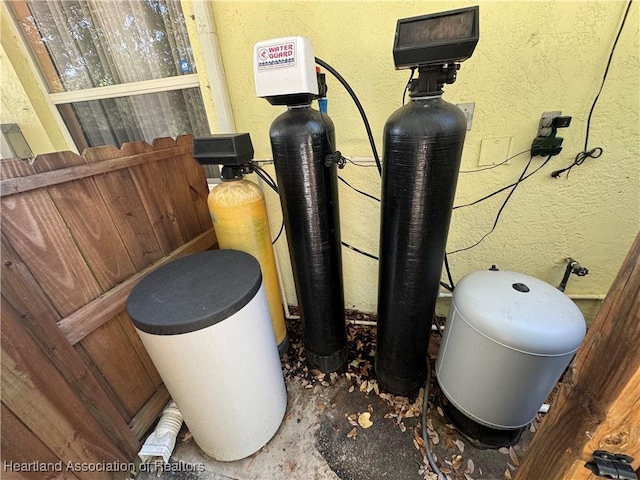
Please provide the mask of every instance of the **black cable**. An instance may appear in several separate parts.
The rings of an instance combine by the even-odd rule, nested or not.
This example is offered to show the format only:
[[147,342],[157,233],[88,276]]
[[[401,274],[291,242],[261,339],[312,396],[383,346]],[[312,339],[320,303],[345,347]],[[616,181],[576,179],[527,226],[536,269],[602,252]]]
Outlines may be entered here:
[[382,169],[381,163],[378,154],[373,137],[372,131],[364,109],[357,96],[347,81],[330,65],[318,57],[315,57],[315,62],[328,71],[340,82],[347,91],[353,100],[363,120],[372,151],[379,173],[381,173]]
[[[272,177],[263,169],[257,165],[253,164],[255,173],[271,188],[277,193],[279,194],[278,189]],[[372,259],[378,260],[378,257],[363,251],[346,243],[342,241],[342,245],[354,251]],[[284,227],[284,218],[278,234],[272,242],[273,245],[280,237],[283,231]],[[376,198],[369,195],[364,192],[358,192],[364,195],[369,196],[377,200]],[[343,182],[348,183],[342,179],[341,179]],[[354,190],[358,190],[351,186]]]
[[574,166],[578,166],[582,164],[586,159],[591,158],[599,158],[602,154],[604,150],[600,147],[596,147],[588,151],[584,151],[577,154],[572,164],[562,169],[553,171],[550,176],[557,179],[562,173],[567,172],[567,178],[568,178],[570,171]]
[[447,286],[443,285],[443,287],[450,291],[453,291],[455,287],[452,275],[449,264],[448,259],[447,253],[445,251],[444,258],[444,262],[445,268],[449,282],[449,286]]
[[417,67],[411,67],[411,72],[408,80],[403,93],[402,101],[402,105],[405,105],[406,94],[410,86],[411,81],[412,81]]
[[558,178],[562,173],[567,172],[567,179],[571,169],[575,166],[579,166],[589,158],[597,159],[602,155],[603,151],[602,147],[596,147],[592,149],[588,149],[591,122],[594,111],[605,84],[614,55],[616,47],[626,22],[633,0],[629,0],[627,4],[623,18],[617,33],[609,55],[608,59],[599,89],[592,103],[587,119],[584,147],[583,151],[577,154],[572,164],[563,169],[553,171],[550,175],[554,178]]
[[282,234],[284,229],[284,219],[283,217],[280,229],[277,235],[273,241],[272,240],[272,245],[274,245],[278,240]]
[[427,418],[429,395],[431,380],[431,362],[427,356],[427,372],[423,395],[422,424],[422,438],[425,445],[425,451],[428,462],[432,470],[437,476],[438,480],[448,479],[449,477],[442,472],[437,465],[430,444],[430,440],[427,433]]
[[[513,187],[505,199],[497,213],[494,223],[491,229],[481,237],[478,241],[471,245],[467,247],[461,248],[448,253],[450,255],[465,251],[475,247],[478,245],[494,231],[499,221],[501,215],[509,200],[517,188],[524,179],[529,177],[525,177],[527,171],[532,161],[533,157],[532,155],[528,162],[518,180],[513,185]],[[536,169],[533,173],[534,173],[544,166],[549,160],[552,156],[548,156],[544,163]]]
[[350,188],[360,194],[378,202],[380,202],[380,199],[372,195],[365,192],[354,187],[340,176],[338,174],[338,179]]
[[633,0],[629,0],[623,18],[612,47],[607,63],[600,87],[591,107],[587,121],[584,149],[585,153],[588,149],[588,145],[590,126],[592,115],[600,95],[603,89],[615,51],[617,44],[622,32],[628,16]]
[[511,156],[501,162],[500,163],[485,167],[477,169],[471,170],[460,170],[459,174],[460,173],[473,173],[492,169],[502,165],[515,158],[525,153],[529,153],[532,149],[528,149]]
[[269,173],[256,163],[252,162],[252,165],[256,174],[272,189],[279,194],[279,191],[276,183]]
[[[256,174],[262,179],[264,183],[268,185],[272,190],[279,195],[279,191],[277,186],[274,180],[268,172],[267,172],[254,161],[251,161],[252,165]],[[276,237],[272,241],[272,246],[276,243],[282,234],[284,229],[284,217],[283,219],[279,231]]]
[[343,241],[341,241],[341,244],[347,248],[348,248],[354,251],[367,257],[376,260],[380,260],[377,256],[370,254],[350,245]]
[[[481,198],[470,203],[456,206],[452,208],[455,209],[464,208],[475,205],[492,197],[516,185],[519,182],[514,182],[499,189]],[[524,177],[520,182],[521,183],[531,177],[548,163],[551,157],[547,157],[543,163],[537,168],[532,172]]]
[[256,169],[254,171],[263,181],[268,186],[277,193],[279,194],[279,191],[276,185],[272,183],[271,182],[260,170]]

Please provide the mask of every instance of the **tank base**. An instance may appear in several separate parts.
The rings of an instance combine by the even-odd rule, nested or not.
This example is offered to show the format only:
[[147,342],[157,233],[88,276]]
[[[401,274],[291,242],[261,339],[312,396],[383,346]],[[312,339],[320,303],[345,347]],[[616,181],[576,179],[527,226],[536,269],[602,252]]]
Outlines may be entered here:
[[408,396],[418,391],[424,384],[426,377],[426,370],[417,376],[411,377],[400,377],[387,373],[384,369],[380,368],[376,361],[375,369],[377,380],[384,389],[396,395]]
[[439,392],[436,396],[436,401],[441,407],[447,420],[454,425],[460,434],[470,443],[475,447],[481,449],[498,449],[502,447],[508,447],[517,443],[526,427],[527,426],[515,429],[501,430],[488,427],[472,420],[462,413],[445,398],[443,393]]
[[344,366],[347,360],[348,354],[348,345],[345,345],[342,349],[330,355],[318,355],[308,350],[305,345],[305,354],[307,361],[311,367],[319,370],[324,373],[335,372]]
[[289,339],[288,334],[287,334],[284,339],[278,346],[278,350],[280,358],[281,358],[287,353],[289,346]]

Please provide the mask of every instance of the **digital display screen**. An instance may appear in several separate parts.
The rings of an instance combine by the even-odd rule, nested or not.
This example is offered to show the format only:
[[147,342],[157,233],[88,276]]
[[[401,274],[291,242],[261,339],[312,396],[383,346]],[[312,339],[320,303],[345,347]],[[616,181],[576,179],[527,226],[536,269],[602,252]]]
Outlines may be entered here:
[[456,40],[470,37],[473,32],[475,13],[474,11],[468,11],[455,14],[432,18],[425,18],[411,22],[408,22],[400,25],[398,37],[398,45],[403,46],[420,45],[449,40]]
[[393,50],[394,62],[397,69],[464,61],[470,57],[478,43],[479,33],[479,6],[474,6],[455,10],[402,19],[398,19]]

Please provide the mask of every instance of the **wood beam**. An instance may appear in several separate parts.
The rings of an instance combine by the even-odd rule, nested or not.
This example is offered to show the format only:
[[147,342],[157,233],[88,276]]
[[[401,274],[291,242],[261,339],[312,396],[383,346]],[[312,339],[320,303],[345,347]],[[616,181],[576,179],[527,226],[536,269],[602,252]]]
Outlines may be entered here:
[[525,458],[516,475],[515,480],[543,479],[548,480],[583,480],[596,478],[584,466],[585,462],[590,461],[594,450],[600,449],[634,457],[633,468],[638,470],[640,462],[640,234],[638,234],[574,361],[567,379],[563,382],[549,413],[527,449]]

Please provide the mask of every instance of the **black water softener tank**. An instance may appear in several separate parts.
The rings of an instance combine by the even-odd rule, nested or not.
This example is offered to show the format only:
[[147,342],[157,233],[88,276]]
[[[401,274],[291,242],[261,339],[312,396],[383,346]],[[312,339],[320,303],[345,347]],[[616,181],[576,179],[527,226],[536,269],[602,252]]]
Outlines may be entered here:
[[430,330],[439,288],[442,266],[466,128],[466,117],[457,107],[443,100],[440,95],[430,95],[426,93],[420,96],[414,95],[409,103],[394,113],[387,121],[384,132],[384,156],[378,308],[378,340],[376,358],[376,373],[381,384],[394,393],[408,394],[420,387],[424,380]]
[[335,371],[345,364],[348,352],[345,326],[337,176],[337,166],[327,161],[327,157],[335,152],[335,130],[330,118],[306,104],[298,105],[289,105],[287,110],[273,121],[270,130],[271,143],[294,277],[303,326],[303,338],[306,358],[310,366],[325,372]]
[[455,81],[460,62],[470,57],[478,41],[478,7],[468,7],[463,9],[398,20],[394,47],[395,68],[416,68],[419,76],[410,83],[410,102],[393,113],[385,125],[381,210],[381,222],[377,344],[375,370],[381,385],[393,393],[407,395],[417,390],[423,383],[426,373],[429,338],[439,287],[442,267],[467,124],[465,115],[455,106],[442,99],[442,86]]

